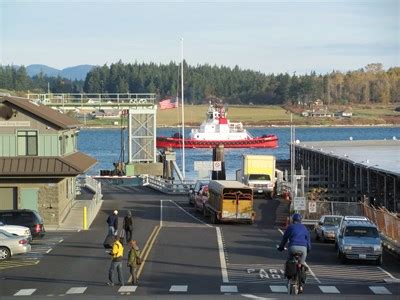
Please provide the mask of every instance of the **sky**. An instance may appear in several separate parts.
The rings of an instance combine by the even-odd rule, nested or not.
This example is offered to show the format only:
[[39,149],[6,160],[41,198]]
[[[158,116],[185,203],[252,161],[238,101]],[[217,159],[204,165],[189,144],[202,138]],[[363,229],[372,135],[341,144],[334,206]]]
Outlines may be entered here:
[[0,65],[18,65],[43,64],[60,69],[81,64],[108,65],[120,60],[125,63],[142,62],[166,63],[180,61],[182,48],[186,62],[191,65],[205,64],[249,69],[266,73],[293,73],[302,74],[311,72],[324,73],[334,70],[346,71],[359,69],[370,63],[382,63],[385,69],[400,65],[400,1],[379,0],[359,1],[354,0],[322,1],[153,1],[107,1],[93,0],[79,1],[75,0],[31,1],[1,0],[0,5]]

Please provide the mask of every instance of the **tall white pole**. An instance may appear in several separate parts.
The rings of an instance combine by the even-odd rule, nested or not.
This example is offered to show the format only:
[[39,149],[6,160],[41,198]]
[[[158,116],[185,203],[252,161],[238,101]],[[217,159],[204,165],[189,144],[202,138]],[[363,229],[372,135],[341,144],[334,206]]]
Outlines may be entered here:
[[184,128],[185,130],[184,121],[184,86],[183,67],[184,62],[183,43],[183,38],[181,38],[181,56],[182,60],[181,65],[181,100],[182,120],[182,170],[183,180],[185,180],[185,135]]

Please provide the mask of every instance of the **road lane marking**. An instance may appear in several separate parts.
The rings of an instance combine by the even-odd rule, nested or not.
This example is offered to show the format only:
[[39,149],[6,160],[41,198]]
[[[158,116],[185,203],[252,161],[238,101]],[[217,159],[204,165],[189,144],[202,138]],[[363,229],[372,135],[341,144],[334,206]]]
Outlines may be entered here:
[[37,289],[23,289],[19,290],[16,294],[15,292],[14,296],[28,296],[33,294],[36,290]]
[[47,254],[51,252],[52,250],[52,248],[48,249],[46,252]]
[[67,294],[83,294],[87,288],[88,287],[72,287],[74,288],[70,288],[66,293]]
[[286,286],[282,285],[271,285],[269,286],[272,292],[277,293],[287,293],[288,291]]
[[188,212],[174,201],[172,200],[168,200],[176,206],[186,214],[188,215],[199,222],[207,226],[208,227],[213,227],[212,225],[208,224],[205,222],[194,216]]
[[[142,262],[139,268],[137,275],[138,278],[140,278],[140,276],[146,261],[149,254],[157,237],[157,236],[161,229],[161,227],[157,226],[156,225],[155,231],[149,243],[149,245],[147,249],[144,250],[147,250],[142,252],[146,252],[141,254]],[[131,276],[130,279],[131,280],[132,280]]]
[[392,274],[385,270],[381,267],[378,266],[377,268],[386,274],[392,279],[396,279],[394,280],[398,279],[392,275]]
[[163,223],[163,201],[165,200],[160,200],[160,225],[158,226],[162,227]]
[[369,286],[369,289],[375,294],[383,295],[387,295],[392,294],[386,287],[382,286]]
[[221,230],[220,227],[215,227],[216,229],[219,252],[219,255],[221,268],[222,278],[224,283],[228,283],[229,281],[227,269],[225,254],[223,246]]
[[334,294],[340,294],[340,291],[334,286],[319,286],[319,288],[323,293]]
[[188,288],[188,286],[186,285],[172,285],[169,290],[169,292],[187,292]]
[[129,285],[125,286],[121,286],[118,290],[118,293],[126,293],[135,292],[138,286],[135,285],[131,286],[133,285]]
[[253,299],[260,300],[276,300],[276,298],[270,298],[260,297],[255,295],[249,294],[241,294],[242,297]]
[[237,293],[238,291],[238,289],[236,285],[226,286],[228,285],[221,285],[220,287],[220,291],[223,293]]
[[[307,263],[304,264],[307,266],[308,270],[310,273],[319,284],[321,284],[321,282],[316,276],[310,267]],[[283,235],[284,235],[284,232],[280,229],[278,227],[278,231]]]

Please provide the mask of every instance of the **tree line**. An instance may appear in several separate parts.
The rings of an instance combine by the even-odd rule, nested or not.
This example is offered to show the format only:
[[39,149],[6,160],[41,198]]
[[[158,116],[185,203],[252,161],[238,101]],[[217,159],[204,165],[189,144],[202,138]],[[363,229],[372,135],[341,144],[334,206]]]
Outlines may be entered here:
[[[313,72],[304,75],[292,74],[266,74],[254,71],[241,69],[237,66],[233,67],[203,65],[191,66],[184,62],[184,82],[185,99],[187,103],[198,104],[212,98],[219,98],[230,104],[307,104],[318,98],[329,104],[358,104],[379,103],[383,104],[400,102],[400,67],[394,67],[384,71],[382,64],[370,64],[361,69],[344,73],[336,70],[326,74],[317,74]],[[129,92],[138,93],[155,93],[161,98],[178,95],[179,91],[180,73],[180,65],[173,62],[167,64],[141,63],[125,64],[120,62],[109,65],[96,66],[87,75],[84,81],[73,81],[59,77],[48,77],[42,74],[37,75],[31,78],[27,75],[25,67],[15,68],[11,66],[0,66],[0,88],[21,91],[47,92],[48,82],[52,93],[125,93]]]

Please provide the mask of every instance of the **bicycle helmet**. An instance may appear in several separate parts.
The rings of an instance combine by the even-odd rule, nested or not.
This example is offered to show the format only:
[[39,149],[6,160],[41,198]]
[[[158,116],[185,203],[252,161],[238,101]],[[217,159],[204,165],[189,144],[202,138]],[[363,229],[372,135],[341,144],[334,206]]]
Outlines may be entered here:
[[295,222],[301,222],[302,218],[301,214],[300,213],[296,213],[292,215],[292,221]]

